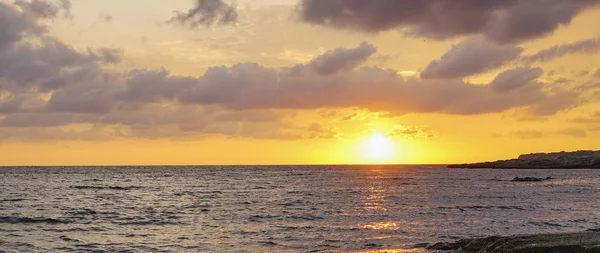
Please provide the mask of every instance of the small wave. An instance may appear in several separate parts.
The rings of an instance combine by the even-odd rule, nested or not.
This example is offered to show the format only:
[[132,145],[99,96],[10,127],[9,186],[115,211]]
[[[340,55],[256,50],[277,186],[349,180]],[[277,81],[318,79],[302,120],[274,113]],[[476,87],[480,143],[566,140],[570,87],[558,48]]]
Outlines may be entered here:
[[90,209],[84,208],[86,209],[83,209],[75,211],[70,211],[66,212],[67,214],[72,215],[82,216],[91,215],[97,215],[98,213],[97,211]]
[[137,186],[129,186],[125,187],[119,186],[71,186],[70,188],[74,189],[87,190],[127,190],[140,189],[143,187]]
[[565,227],[565,225],[560,224],[556,223],[546,222],[538,222],[532,221],[527,223],[529,224],[541,227],[548,227],[546,226],[555,227]]
[[138,221],[122,222],[118,222],[115,224],[124,225],[133,225],[137,226],[154,225],[160,226],[169,225],[187,225],[187,224],[179,222],[166,221],[162,220],[149,220],[145,221]]
[[98,227],[88,227],[86,228],[75,228],[61,229],[47,228],[43,228],[40,230],[51,232],[65,233],[72,232],[96,232],[107,231],[107,229]]
[[270,241],[261,241],[258,243],[260,243],[267,246],[277,246],[278,244],[274,242]]
[[323,217],[315,216],[289,216],[288,219],[299,220],[320,220],[324,219]]
[[19,198],[15,198],[11,199],[4,199],[0,200],[0,202],[17,202],[24,201],[27,199]]
[[11,224],[33,224],[37,223],[56,224],[66,224],[71,222],[52,218],[38,218],[20,217],[0,216],[0,223]]
[[521,211],[526,210],[525,208],[518,206],[481,206],[475,205],[473,206],[453,206],[455,207],[441,206],[437,208],[440,209],[447,210],[456,209],[461,211],[470,210],[485,210],[490,209],[511,210],[517,210]]
[[73,239],[65,235],[62,236],[61,236],[58,238],[64,241],[71,242],[82,242],[76,239]]

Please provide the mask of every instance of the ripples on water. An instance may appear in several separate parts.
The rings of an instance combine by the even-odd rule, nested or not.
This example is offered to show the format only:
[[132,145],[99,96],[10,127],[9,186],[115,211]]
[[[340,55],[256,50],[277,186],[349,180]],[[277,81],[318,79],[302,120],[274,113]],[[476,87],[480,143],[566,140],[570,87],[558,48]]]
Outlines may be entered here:
[[[567,231],[576,231],[600,227],[600,170],[474,170],[435,168],[420,166],[256,166],[222,167],[106,167],[0,168],[0,251],[17,252],[321,252],[384,252],[401,252],[419,243],[431,243],[475,236]],[[554,177],[555,180],[530,183],[516,183],[509,180],[516,176]]]

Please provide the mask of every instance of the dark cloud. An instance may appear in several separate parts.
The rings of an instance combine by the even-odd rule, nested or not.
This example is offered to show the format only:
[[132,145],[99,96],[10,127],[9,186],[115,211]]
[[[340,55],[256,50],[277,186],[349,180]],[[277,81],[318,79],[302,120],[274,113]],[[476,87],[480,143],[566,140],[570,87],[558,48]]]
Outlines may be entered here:
[[349,49],[343,48],[339,48],[325,52],[325,53],[316,57],[306,64],[299,64],[289,69],[289,75],[301,75],[308,74],[305,72],[315,72],[321,75],[330,75],[338,72],[351,70],[359,66],[367,60],[370,56],[374,54],[377,50],[374,46],[366,42],[362,42],[358,47]]
[[519,67],[517,68],[511,69],[503,72],[496,76],[496,78],[491,82],[490,86],[494,91],[502,93],[511,91],[527,85],[538,78],[543,74],[543,70],[541,68]]
[[222,0],[194,0],[195,6],[186,12],[176,11],[173,17],[167,22],[170,23],[174,23],[191,27],[191,28],[195,28],[199,26],[210,26],[214,24],[222,25],[236,23],[238,15],[234,6]]
[[501,46],[490,43],[481,38],[469,38],[455,45],[438,60],[432,61],[421,74],[421,78],[444,78],[448,79],[459,78],[485,72],[489,70],[497,68],[508,62],[516,59],[524,49],[513,46]]
[[529,64],[541,61],[548,61],[553,59],[559,57],[570,54],[579,53],[595,53],[600,51],[600,40],[596,38],[592,39],[584,40],[572,43],[557,45],[547,49],[542,50],[532,55],[523,56],[522,61]]
[[500,43],[507,43],[541,37],[552,32],[562,25],[568,24],[582,11],[598,4],[599,0],[490,0],[486,1],[476,0],[431,0],[409,1],[387,0],[333,0],[329,1],[315,0],[302,0],[299,5],[300,16],[303,21],[314,24],[372,32],[376,32],[399,28],[406,28],[406,33],[436,39],[444,39],[459,36],[474,34],[482,34],[490,40]]
[[324,75],[328,75],[344,70],[350,70],[358,66],[369,58],[373,54],[377,51],[375,47],[367,42],[363,42],[357,48],[349,49],[340,48],[328,51],[324,54],[312,60],[308,65],[318,73]]

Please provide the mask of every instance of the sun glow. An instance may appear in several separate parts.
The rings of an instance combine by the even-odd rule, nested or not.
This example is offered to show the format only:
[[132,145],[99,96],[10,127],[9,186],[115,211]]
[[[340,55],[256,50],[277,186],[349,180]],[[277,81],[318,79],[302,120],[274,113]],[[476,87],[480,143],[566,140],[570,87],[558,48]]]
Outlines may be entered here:
[[363,143],[362,148],[362,152],[363,156],[371,162],[388,162],[390,158],[394,155],[394,151],[395,151],[393,143],[382,135],[378,133],[374,133],[370,138]]

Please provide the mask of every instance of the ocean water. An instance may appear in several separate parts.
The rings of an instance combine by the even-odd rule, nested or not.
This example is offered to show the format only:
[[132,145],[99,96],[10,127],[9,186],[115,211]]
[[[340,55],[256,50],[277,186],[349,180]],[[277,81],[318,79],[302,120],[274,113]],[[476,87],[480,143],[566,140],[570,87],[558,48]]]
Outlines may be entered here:
[[[476,236],[521,234],[546,232],[577,231],[600,227],[600,170],[511,170],[451,169],[427,166],[218,166],[191,167],[0,167],[0,252],[402,252],[420,243],[432,243]],[[556,179],[542,182],[518,183],[509,180],[517,176],[552,177]]]

